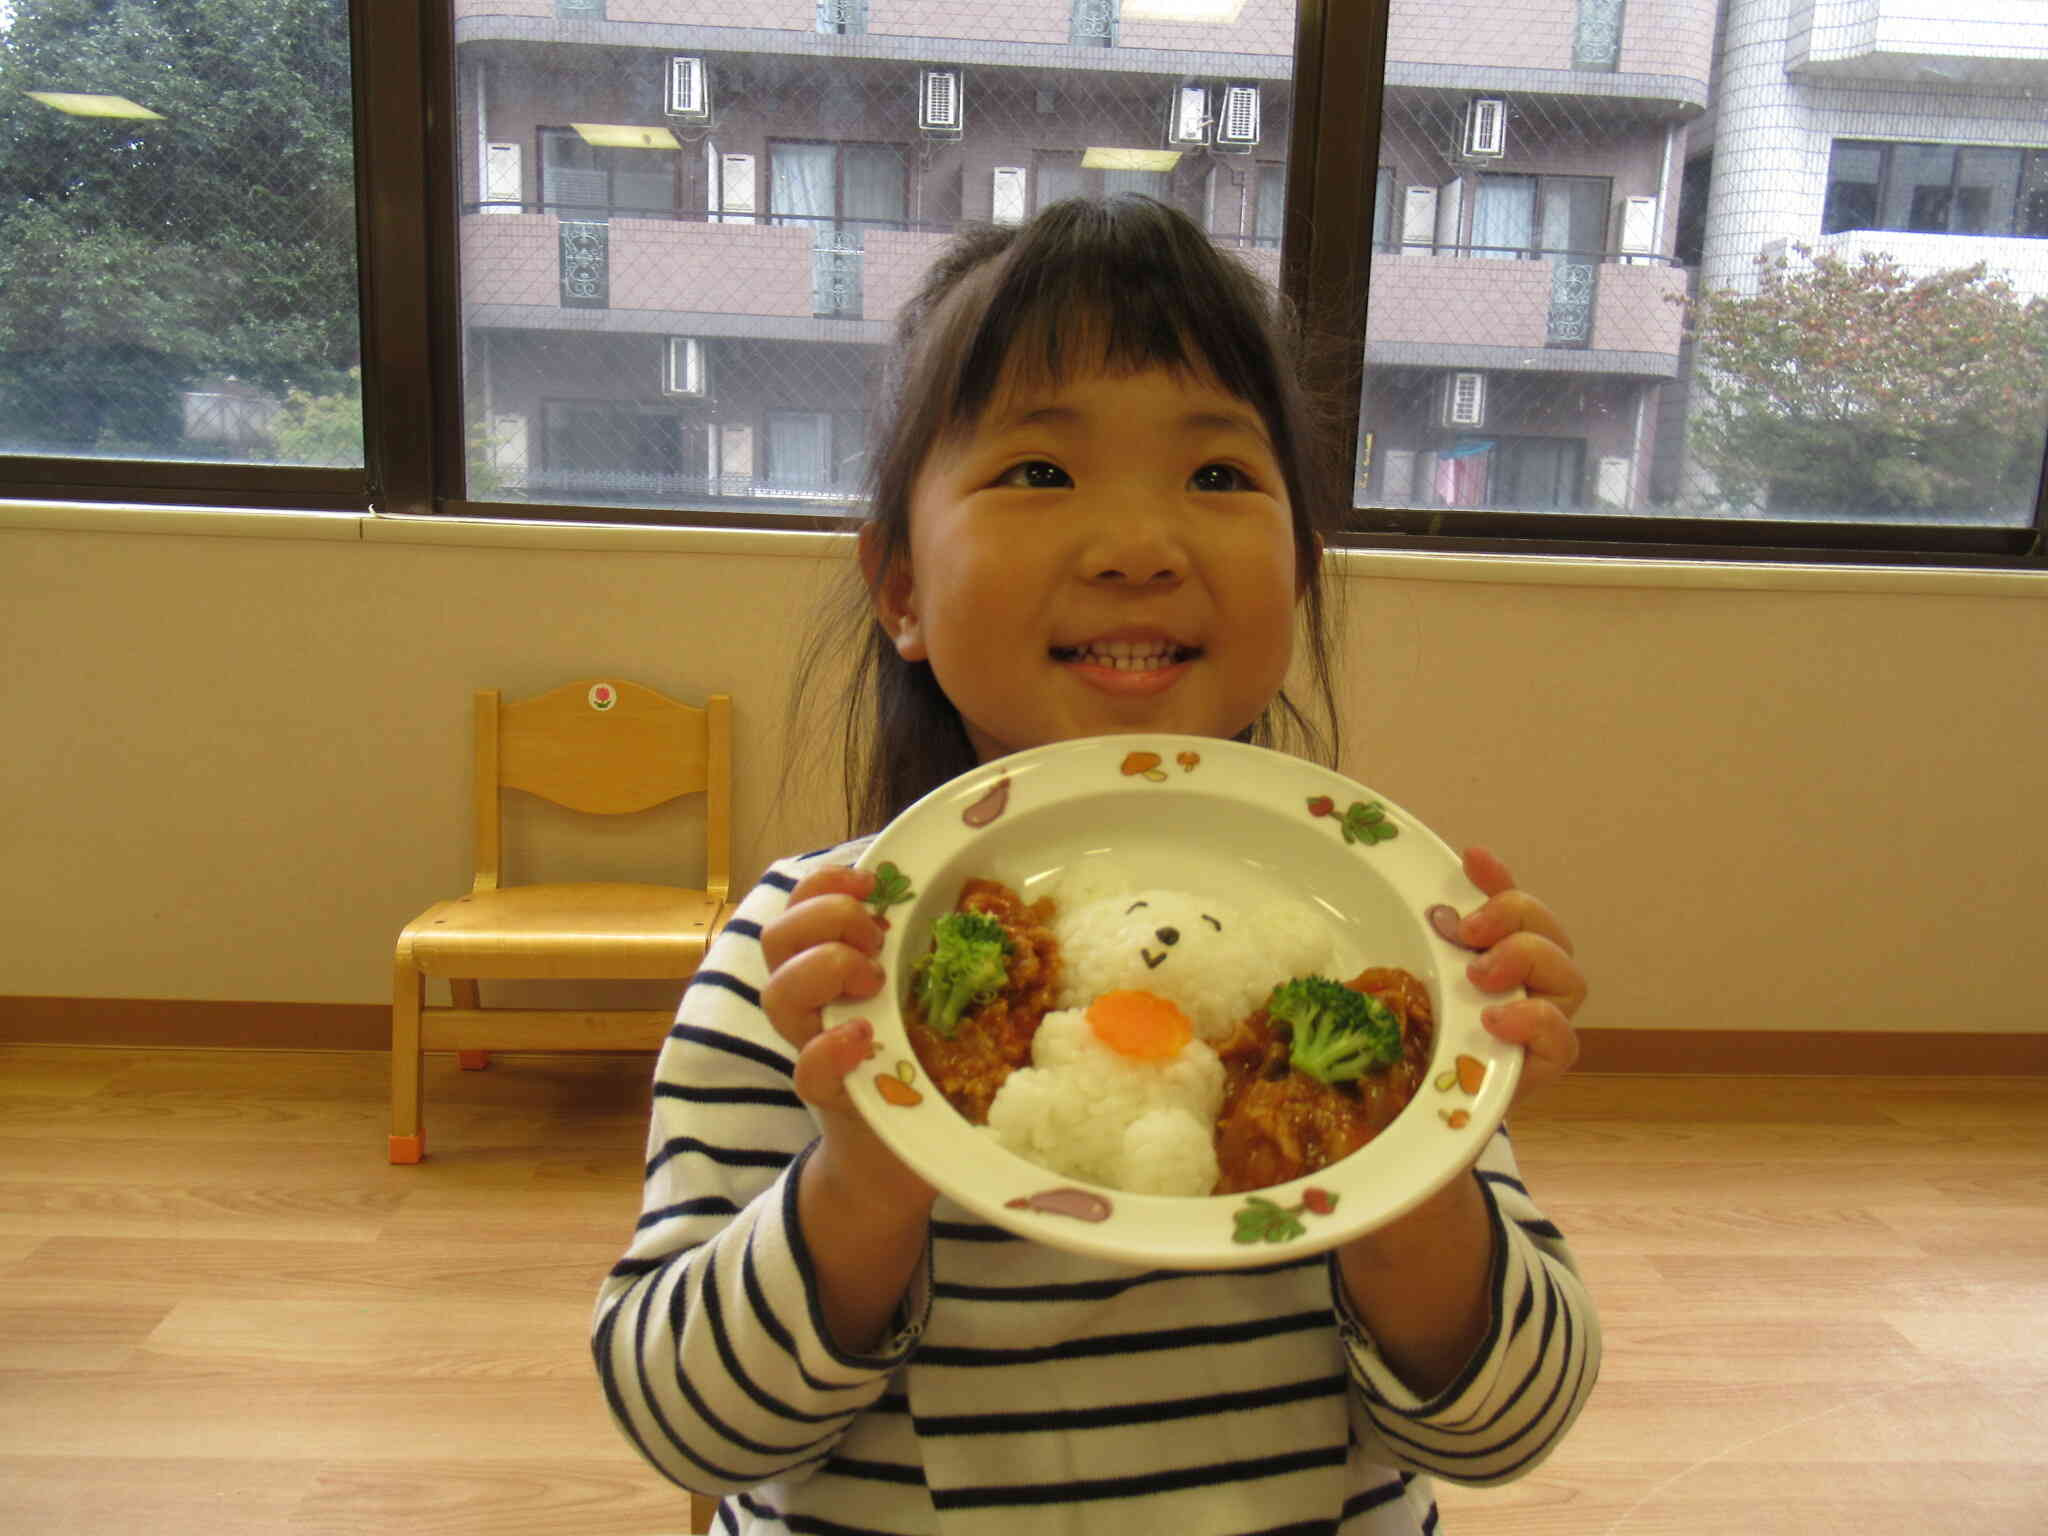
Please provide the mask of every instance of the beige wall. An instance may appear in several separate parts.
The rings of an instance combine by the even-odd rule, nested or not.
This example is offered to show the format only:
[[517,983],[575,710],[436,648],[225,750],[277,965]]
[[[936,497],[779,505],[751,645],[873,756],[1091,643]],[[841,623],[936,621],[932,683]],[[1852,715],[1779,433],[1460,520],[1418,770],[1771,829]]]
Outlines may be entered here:
[[[2037,577],[1733,577],[1645,570],[1621,585],[1550,566],[1378,557],[1346,582],[1350,770],[1455,840],[1489,840],[1569,919],[1596,985],[1589,1026],[2046,1030],[2037,962],[2048,856],[2042,789],[2048,784],[2048,583]],[[535,548],[407,542],[403,525],[225,519],[295,537],[53,530],[0,523],[0,848],[0,994],[377,1003],[387,995],[389,947],[401,923],[466,877],[467,694],[478,685],[533,690],[583,674],[633,675],[687,697],[722,689],[736,696],[739,864],[750,874],[770,855],[828,839],[836,806],[812,793],[778,806],[780,694],[793,643],[781,620],[812,602],[834,570],[823,539],[793,536],[798,555],[735,551],[712,535],[566,533],[569,542],[652,547]],[[671,823],[593,836],[542,828],[573,874],[659,872]]]

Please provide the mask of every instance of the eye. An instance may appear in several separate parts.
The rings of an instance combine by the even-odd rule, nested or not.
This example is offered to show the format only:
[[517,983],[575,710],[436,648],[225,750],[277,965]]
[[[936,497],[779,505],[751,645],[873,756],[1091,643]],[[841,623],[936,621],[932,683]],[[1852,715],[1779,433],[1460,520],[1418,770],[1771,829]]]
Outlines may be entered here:
[[1190,478],[1189,485],[1197,491],[1243,491],[1255,488],[1249,476],[1234,466],[1222,463],[1213,463],[1202,466]]
[[1145,907],[1149,906],[1149,902],[1144,900],[1139,900],[1132,903],[1126,910],[1126,915]]
[[1018,488],[1053,489],[1072,487],[1071,478],[1057,465],[1045,460],[1031,460],[1013,466],[998,477],[995,484]]
[[1224,930],[1219,920],[1210,915],[1206,914],[1201,914],[1202,920],[1210,924],[1219,933]]

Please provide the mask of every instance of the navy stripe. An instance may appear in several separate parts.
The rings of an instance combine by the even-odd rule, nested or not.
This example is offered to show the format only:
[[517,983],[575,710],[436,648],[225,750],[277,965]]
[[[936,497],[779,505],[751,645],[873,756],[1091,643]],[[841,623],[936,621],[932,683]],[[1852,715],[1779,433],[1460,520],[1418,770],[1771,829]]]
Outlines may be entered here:
[[793,1091],[776,1088],[718,1088],[664,1083],[656,1084],[654,1097],[674,1099],[696,1104],[751,1105],[805,1110],[803,1102]]
[[760,1008],[760,999],[758,989],[725,970],[700,968],[695,974],[690,984],[691,989],[701,986],[714,986],[730,992],[753,1008]]
[[793,1058],[789,1055],[726,1033],[679,1022],[671,1029],[669,1038],[705,1047],[768,1067],[785,1078],[793,1074]]
[[[834,1412],[818,1414],[804,1412],[772,1395],[747,1373],[730,1343],[714,1272],[707,1267],[704,1282],[704,1309],[714,1344],[733,1382],[758,1405],[780,1417],[802,1424],[827,1424],[848,1419],[860,1410],[858,1403]],[[777,1341],[795,1361],[794,1341],[785,1334]],[[816,1390],[822,1386],[800,1370],[807,1385]],[[750,1233],[747,1249],[752,1249]],[[743,1252],[743,1271],[747,1255]]]
[[[753,1312],[764,1333],[778,1345],[788,1357],[806,1387],[815,1392],[839,1392],[860,1390],[868,1383],[831,1383],[818,1379],[804,1366],[796,1339],[775,1314],[757,1273],[750,1242],[742,1258],[742,1283]],[[814,1416],[820,1423],[856,1410],[842,1410]]]
[[731,1200],[718,1196],[704,1196],[644,1212],[636,1221],[636,1231],[660,1224],[665,1221],[682,1217],[710,1215],[729,1216],[737,1215],[739,1209]]
[[[1114,1298],[1134,1288],[1160,1282],[1193,1278],[1189,1271],[1155,1270],[1128,1277],[1062,1284],[1054,1283],[1011,1286],[983,1286],[941,1282],[933,1283],[933,1297],[992,1302],[1029,1302],[1071,1300],[1098,1300]],[[1321,1255],[1258,1268],[1222,1272],[1235,1275],[1266,1275],[1321,1265],[1326,1261]]]
[[620,1312],[632,1298],[633,1292],[629,1290],[600,1320],[592,1338],[592,1353],[608,1404],[615,1420],[645,1460],[670,1481],[683,1486],[662,1464],[642,1437],[634,1423],[614,1374],[610,1358],[612,1338]]
[[1404,1475],[1401,1479],[1366,1490],[1347,1499],[1340,1513],[1340,1522],[1401,1499],[1404,1495],[1410,1479]]
[[666,1256],[654,1258],[624,1258],[614,1265],[609,1272],[611,1278],[636,1278],[655,1271],[663,1267],[668,1261]]
[[736,933],[756,941],[761,938],[761,928],[759,923],[753,920],[735,917],[726,922],[723,932]]
[[982,1486],[969,1489],[933,1489],[933,1504],[939,1509],[1029,1506],[1132,1497],[1289,1475],[1296,1472],[1345,1464],[1349,1449],[1342,1444],[1258,1458],[1207,1464],[1128,1477],[1090,1479],[1065,1482]]
[[922,1467],[855,1459],[835,1456],[827,1460],[821,1471],[845,1476],[857,1480],[920,1487],[926,1486]]
[[766,1168],[779,1172],[788,1166],[791,1159],[789,1154],[775,1149],[759,1150],[732,1148],[710,1144],[693,1137],[681,1136],[669,1139],[645,1167],[644,1176],[650,1179],[674,1157],[695,1152],[722,1166]]
[[1331,1319],[1327,1310],[1316,1310],[1234,1324],[1195,1326],[1167,1330],[1107,1335],[1064,1341],[1053,1345],[1008,1349],[935,1346],[926,1342],[918,1357],[925,1364],[970,1367],[1015,1364],[1049,1360],[1066,1360],[1253,1341],[1289,1333],[1329,1328]]
[[1534,1200],[1527,1188],[1520,1180],[1506,1173],[1493,1171],[1475,1170],[1479,1179],[1484,1183],[1517,1191],[1524,1199]]
[[1176,1399],[1145,1401],[1074,1410],[918,1417],[913,1420],[919,1436],[943,1436],[1084,1430],[1162,1422],[1278,1406],[1343,1393],[1348,1379],[1340,1374],[1260,1389]]
[[934,1238],[956,1241],[991,1243],[1020,1242],[1025,1240],[1009,1230],[989,1225],[933,1220],[929,1226]]
[[780,890],[786,893],[793,891],[797,883],[797,877],[772,869],[763,874],[758,884]]
[[735,1495],[736,1502],[755,1518],[778,1522],[787,1530],[806,1536],[890,1536],[890,1534],[868,1527],[854,1526],[809,1515],[787,1514],[773,1505],[746,1493]]
[[[687,1461],[719,1481],[740,1482],[748,1480],[744,1474],[706,1460],[682,1442],[655,1396],[653,1384],[647,1377],[646,1335],[652,1310],[644,1296],[636,1309],[633,1357],[640,1400],[673,1449]],[[676,1337],[681,1336],[680,1313],[689,1276],[683,1273],[677,1277],[671,1293],[671,1327]],[[676,1378],[686,1395],[691,1395],[688,1383],[678,1372]],[[645,1442],[636,1434],[635,1441],[645,1451]]]
[[1563,1242],[1563,1235],[1557,1227],[1547,1220],[1520,1218],[1516,1218],[1516,1224],[1534,1238],[1552,1242]]

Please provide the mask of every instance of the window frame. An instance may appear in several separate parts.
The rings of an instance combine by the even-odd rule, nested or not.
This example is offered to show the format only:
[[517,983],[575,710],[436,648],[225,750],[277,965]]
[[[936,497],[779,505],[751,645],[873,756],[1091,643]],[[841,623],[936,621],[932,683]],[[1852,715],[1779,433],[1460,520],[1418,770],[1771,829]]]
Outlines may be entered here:
[[[349,0],[356,144],[358,269],[362,319],[364,466],[360,471],[165,461],[0,456],[0,498],[470,518],[842,531],[850,520],[835,512],[775,512],[487,502],[466,500],[457,151],[446,125],[456,120],[455,27],[449,0]],[[1384,104],[1389,1],[1299,0],[1280,268],[1282,289],[1313,335],[1357,337],[1359,344],[1308,348],[1309,383],[1330,402],[1335,441],[1359,441],[1365,304],[1374,253],[1373,213]],[[1927,527],[1870,522],[1813,524],[1621,514],[1533,513],[1417,507],[1354,507],[1336,545],[1364,549],[1695,560],[2048,568],[2048,453],[2030,527]]]
[[[1969,238],[2010,239],[2048,239],[2048,229],[2037,235],[2021,230],[2029,182],[2037,178],[2048,186],[2048,145],[1995,145],[1957,141],[1864,139],[1844,135],[1829,140],[1829,163],[1821,226],[1821,236],[1858,232],[1951,234]],[[1894,191],[1894,170],[1900,149],[1936,149],[1950,152],[1948,223],[1952,225],[1956,203],[1954,194],[1963,188],[1963,158],[1969,152],[2011,153],[2017,157],[2012,187],[2011,229],[2003,231],[1918,230],[1911,224],[1895,225],[1884,222],[1884,210]],[[1873,223],[1837,224],[1829,216],[1838,182],[1834,172],[1836,153],[1844,147],[1877,151],[1879,158]]]

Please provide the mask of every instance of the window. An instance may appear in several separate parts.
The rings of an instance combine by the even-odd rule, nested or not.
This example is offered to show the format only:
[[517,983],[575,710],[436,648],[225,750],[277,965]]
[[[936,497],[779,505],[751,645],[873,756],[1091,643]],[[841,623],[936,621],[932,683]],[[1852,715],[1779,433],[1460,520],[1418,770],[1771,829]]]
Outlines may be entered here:
[[2048,148],[1999,148],[1919,143],[1885,143],[1840,139],[1833,143],[1821,228],[1823,234],[1876,229],[1928,234],[1985,235],[2048,239]]
[[542,200],[546,209],[564,219],[605,219],[615,214],[671,213],[677,208],[678,146],[666,129],[648,129],[649,146],[631,147],[601,143],[602,130],[594,125],[582,129],[546,128],[539,131]]
[[[258,494],[283,488],[314,500],[362,486],[364,461],[349,20],[345,0],[224,0],[165,24],[118,8],[15,0],[0,7],[0,455],[16,456],[10,480],[123,483],[137,460],[172,466],[154,477],[188,491]],[[314,467],[343,474],[280,474],[289,467]]]
[[[1661,9],[1600,0],[1475,0],[1474,25],[1446,28],[1428,0],[1306,7],[1279,0],[1063,0],[1010,9],[943,0],[881,14],[859,0],[797,0],[736,26],[710,1],[207,0],[204,28],[153,24],[183,0],[0,0],[0,494],[684,522],[827,516],[855,490],[891,323],[938,249],[963,224],[1015,221],[1064,195],[1143,192],[1182,208],[1331,332],[1354,340],[1312,352],[1314,376],[1357,410],[1352,540],[1428,547],[1443,538],[1514,547],[1886,551],[1956,560],[2037,559],[2048,362],[2025,306],[2048,290],[2048,155],[2039,124],[2039,41],[1998,29],[1963,74],[1931,85],[1912,57],[1880,48],[1825,59],[1747,0],[1672,0]],[[1482,379],[1483,422],[1446,422],[1443,380]],[[1766,302],[1807,317],[1762,351],[1742,341]],[[1877,320],[1882,286],[1924,289],[1913,324]],[[929,79],[958,80],[958,121],[921,118]],[[1218,130],[1230,100],[1258,102],[1256,142]],[[1296,123],[1296,63],[1317,77],[1316,121]],[[677,389],[671,338],[692,342],[697,384]],[[1203,121],[1176,120],[1175,106],[1199,95]],[[1357,75],[1380,41],[1384,78]],[[1315,201],[1288,218],[1290,183]]]
[[1470,239],[1471,251],[1476,255],[1530,259],[1555,256],[1598,257],[1604,248],[1610,182],[1606,178],[1486,174],[1479,176]]

